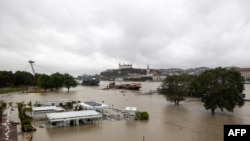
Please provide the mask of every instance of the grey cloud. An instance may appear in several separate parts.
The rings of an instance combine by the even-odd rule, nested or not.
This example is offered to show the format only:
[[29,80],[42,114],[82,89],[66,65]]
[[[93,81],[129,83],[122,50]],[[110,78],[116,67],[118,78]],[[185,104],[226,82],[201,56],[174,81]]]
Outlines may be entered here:
[[135,67],[146,67],[147,63],[155,68],[163,68],[176,67],[185,68],[203,66],[214,67],[221,66],[236,65],[242,67],[248,67],[249,38],[250,32],[250,11],[248,7],[250,2],[246,0],[237,1],[233,0],[206,0],[202,1],[198,0],[190,1],[182,0],[178,1],[172,0],[145,0],[124,1],[110,0],[106,1],[92,0],[72,0],[74,1],[61,0],[49,1],[51,0],[37,1],[29,0],[23,1],[11,0],[13,1],[4,0],[0,2],[0,52],[1,60],[7,60],[0,62],[0,67],[5,70],[20,70],[29,64],[26,62],[30,59],[36,60],[37,65],[45,66],[54,70],[76,74],[88,73],[94,74],[109,68],[116,68],[119,62],[124,63],[133,63]]

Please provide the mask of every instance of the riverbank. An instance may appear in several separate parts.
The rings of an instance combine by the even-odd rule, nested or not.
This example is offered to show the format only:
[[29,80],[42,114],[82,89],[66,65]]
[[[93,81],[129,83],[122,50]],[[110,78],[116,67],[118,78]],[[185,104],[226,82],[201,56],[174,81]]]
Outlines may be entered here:
[[7,88],[0,88],[0,94],[7,94],[16,92],[20,92],[23,91],[23,88],[17,87],[9,87]]

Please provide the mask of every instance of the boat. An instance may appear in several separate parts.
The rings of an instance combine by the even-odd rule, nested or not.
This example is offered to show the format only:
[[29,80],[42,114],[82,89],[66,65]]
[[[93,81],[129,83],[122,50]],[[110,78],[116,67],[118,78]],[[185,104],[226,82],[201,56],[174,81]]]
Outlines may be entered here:
[[246,80],[245,79],[244,84],[250,84],[250,80]]
[[165,93],[163,92],[167,90],[167,89],[161,85],[158,87],[157,88],[157,92],[160,93]]
[[87,86],[98,86],[100,82],[98,79],[94,78],[87,78],[83,79],[81,84]]
[[116,89],[120,89],[135,90],[139,90],[141,87],[141,83],[137,83],[125,84],[115,84],[115,82],[113,82],[109,83],[110,84],[106,87],[109,89],[112,88]]

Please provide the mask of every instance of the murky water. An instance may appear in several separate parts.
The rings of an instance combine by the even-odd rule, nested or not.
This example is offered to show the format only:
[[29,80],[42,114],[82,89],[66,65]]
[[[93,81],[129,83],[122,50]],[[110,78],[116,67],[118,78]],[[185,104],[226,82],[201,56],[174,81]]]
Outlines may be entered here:
[[[101,87],[89,87],[79,86],[73,89],[68,94],[66,90],[44,94],[13,94],[6,97],[6,100],[16,102],[23,101],[28,102],[31,100],[32,102],[39,101],[59,99],[66,99],[64,98],[74,100],[103,102],[107,104],[112,105],[116,108],[123,109],[127,106],[133,106],[137,107],[139,111],[146,111],[149,113],[150,117],[149,121],[135,121],[131,120],[111,121],[105,121],[101,124],[87,125],[76,127],[69,127],[49,129],[45,128],[37,128],[37,131],[33,133],[33,141],[81,141],[83,140],[88,141],[143,141],[143,136],[145,141],[223,141],[223,124],[250,124],[250,102],[246,102],[242,108],[235,108],[234,113],[216,111],[216,115],[212,116],[210,111],[207,111],[199,101],[194,101],[190,100],[183,102],[178,106],[174,106],[174,104],[166,101],[162,95],[155,94],[151,95],[140,95],[140,93],[156,89],[161,84],[154,82],[146,82],[142,83],[142,88],[140,92],[130,91],[121,92],[121,90],[103,90],[108,83],[109,82],[101,82]],[[246,98],[250,99],[250,85],[245,85]],[[25,135],[22,134],[18,136],[19,141],[26,141]],[[17,119],[13,112],[12,118]]]

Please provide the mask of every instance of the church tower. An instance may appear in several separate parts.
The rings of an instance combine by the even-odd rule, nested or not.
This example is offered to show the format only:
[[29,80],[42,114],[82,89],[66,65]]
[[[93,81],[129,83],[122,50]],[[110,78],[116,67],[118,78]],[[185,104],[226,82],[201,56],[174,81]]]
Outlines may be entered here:
[[147,65],[147,70],[146,71],[148,75],[150,71],[149,65]]

